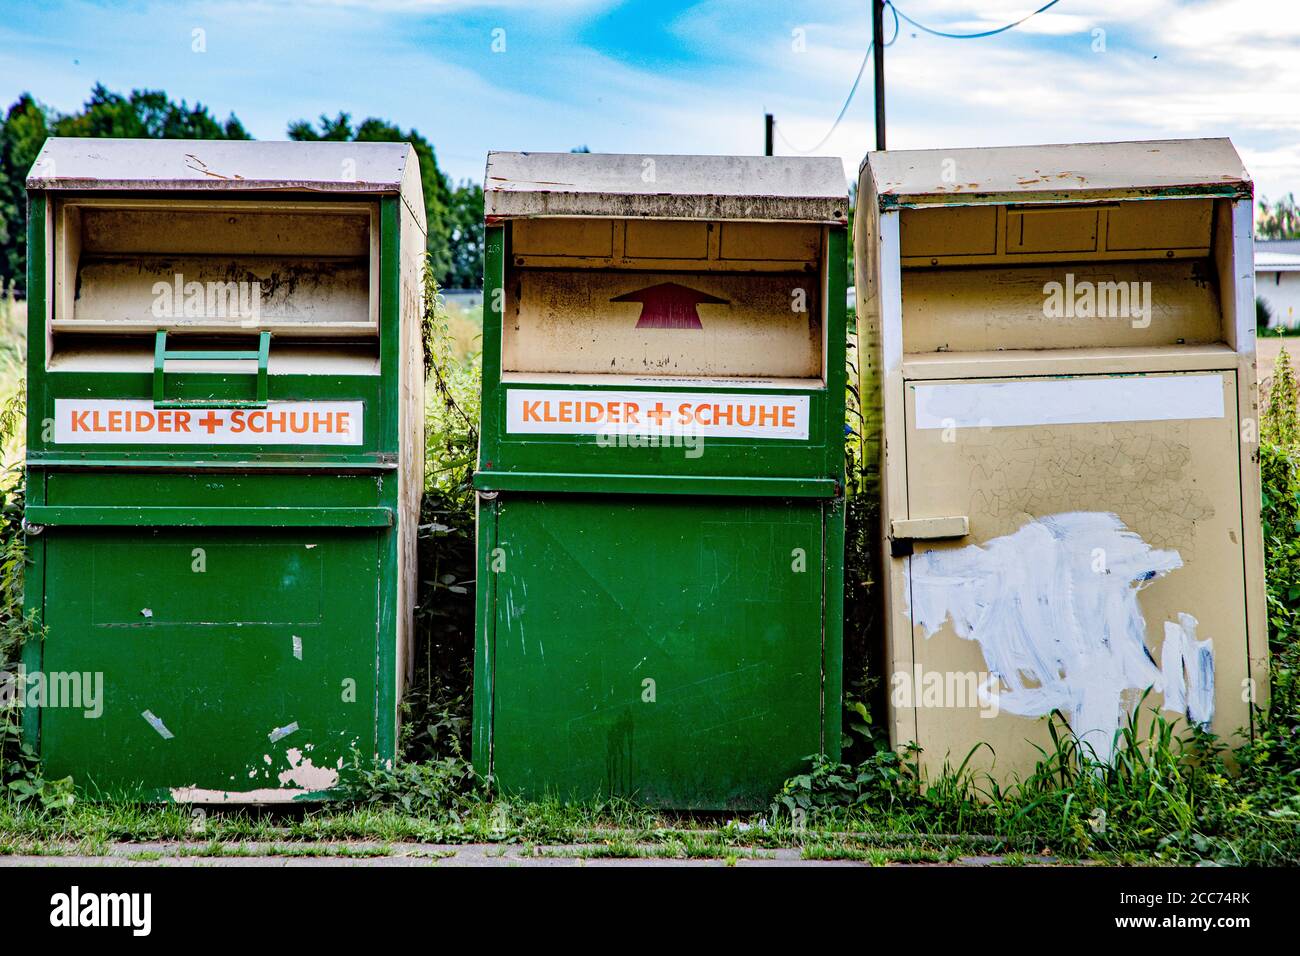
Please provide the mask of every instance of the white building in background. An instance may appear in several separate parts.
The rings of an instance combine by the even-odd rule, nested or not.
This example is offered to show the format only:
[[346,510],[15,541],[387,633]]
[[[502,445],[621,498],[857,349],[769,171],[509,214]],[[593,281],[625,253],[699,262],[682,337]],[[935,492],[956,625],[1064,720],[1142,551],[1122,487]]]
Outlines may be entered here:
[[1255,287],[1256,295],[1267,304],[1271,315],[1269,327],[1300,328],[1300,240],[1257,240],[1254,245]]

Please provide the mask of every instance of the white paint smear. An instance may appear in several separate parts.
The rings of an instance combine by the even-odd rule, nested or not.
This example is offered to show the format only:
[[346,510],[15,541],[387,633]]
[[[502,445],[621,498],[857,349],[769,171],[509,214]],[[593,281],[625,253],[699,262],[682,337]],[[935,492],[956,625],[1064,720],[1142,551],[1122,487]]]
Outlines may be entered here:
[[1181,612],[1178,622],[1164,622],[1165,635],[1161,657],[1164,692],[1164,709],[1184,714],[1190,722],[1208,730],[1214,714],[1214,661],[1212,639],[1196,640],[1197,618]]
[[272,730],[268,735],[270,742],[274,743],[286,737],[299,730],[299,724],[295,721],[283,727],[279,727]]
[[162,720],[155,715],[150,710],[146,710],[142,712],[142,716],[153,728],[157,733],[165,739],[174,739],[174,736],[164,724]]
[[968,428],[1205,419],[1215,419],[1224,417],[1224,384],[1221,374],[1148,377],[1077,378],[998,382],[972,382],[914,385],[916,425],[918,429]]
[[[1026,524],[1015,533],[961,549],[928,551],[910,558],[911,618],[930,637],[950,619],[957,636],[978,642],[988,669],[1007,688],[997,693],[999,708],[1020,716],[1039,717],[1060,709],[1084,745],[1103,763],[1112,759],[1115,733],[1125,720],[1125,693],[1163,688],[1162,676],[1145,644],[1146,625],[1137,594],[1148,582],[1183,566],[1176,551],[1153,549],[1111,513],[1073,512],[1049,516]],[[1207,679],[1212,700],[1213,660],[1195,645],[1194,685],[1203,697]],[[1198,701],[1196,714],[1204,716],[1203,701]]]

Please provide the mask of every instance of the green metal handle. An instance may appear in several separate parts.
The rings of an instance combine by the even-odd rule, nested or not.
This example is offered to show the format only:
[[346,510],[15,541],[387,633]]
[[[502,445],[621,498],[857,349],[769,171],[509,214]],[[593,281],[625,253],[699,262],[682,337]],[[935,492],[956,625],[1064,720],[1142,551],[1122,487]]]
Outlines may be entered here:
[[[268,375],[269,349],[271,333],[265,330],[260,333],[257,351],[219,350],[195,351],[168,351],[166,346],[167,330],[157,330],[155,342],[153,381],[153,404],[155,408],[265,408],[268,404]],[[169,401],[165,399],[164,377],[166,360],[180,361],[225,360],[254,360],[258,362],[255,400],[203,401],[186,402],[177,400]]]

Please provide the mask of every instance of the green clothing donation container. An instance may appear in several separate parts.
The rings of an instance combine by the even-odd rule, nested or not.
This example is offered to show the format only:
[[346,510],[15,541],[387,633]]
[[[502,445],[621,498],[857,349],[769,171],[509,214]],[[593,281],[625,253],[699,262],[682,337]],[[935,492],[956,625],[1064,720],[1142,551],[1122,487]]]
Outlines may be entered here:
[[621,796],[659,806],[706,809],[759,807],[814,754],[840,752],[847,194],[839,160],[759,157],[491,153],[485,171],[486,255],[481,448],[478,472],[478,618],[475,663],[474,764],[506,795],[576,799]]
[[325,798],[343,792],[355,767],[393,760],[415,594],[415,540],[423,465],[422,266],[426,228],[417,157],[407,144],[210,142],[50,138],[29,176],[27,528],[30,555],[25,605],[45,634],[24,647],[29,703],[23,723],[51,778],[71,775],[82,794],[98,798],[253,803]]

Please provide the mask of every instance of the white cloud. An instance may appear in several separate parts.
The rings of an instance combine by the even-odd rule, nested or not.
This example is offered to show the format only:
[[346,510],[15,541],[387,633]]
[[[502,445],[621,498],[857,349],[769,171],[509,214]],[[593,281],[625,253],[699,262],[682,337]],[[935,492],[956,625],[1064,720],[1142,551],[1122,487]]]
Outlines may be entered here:
[[[582,45],[580,25],[617,0],[314,0],[223,0],[110,7],[68,0],[69,13],[39,37],[0,33],[0,94],[10,99],[25,88],[65,109],[76,107],[96,79],[120,91],[143,85],[210,104],[219,116],[233,109],[259,137],[281,136],[288,120],[347,109],[357,118],[376,114],[423,131],[455,176],[479,176],[487,148],[564,149],[581,144],[608,151],[757,152],[762,148],[762,112],[775,112],[780,134],[803,147],[822,139],[843,102],[869,42],[869,6],[858,0],[779,5],[742,0],[703,0],[665,26],[677,44],[670,69],[628,61]],[[887,55],[890,146],[908,148],[1230,134],[1266,194],[1300,191],[1300,43],[1300,4],[1267,0],[1065,0],[1051,10],[996,38],[960,41],[930,37],[905,24]],[[906,13],[936,29],[988,29],[1021,18],[1042,0],[897,0]],[[872,72],[868,64],[853,105],[820,153],[842,156],[851,173],[872,143]],[[509,29],[509,55],[495,58],[469,31],[497,19]],[[197,60],[187,53],[189,27],[196,22],[210,23],[208,58]],[[1093,29],[1104,30],[1105,52],[1094,52]]]

